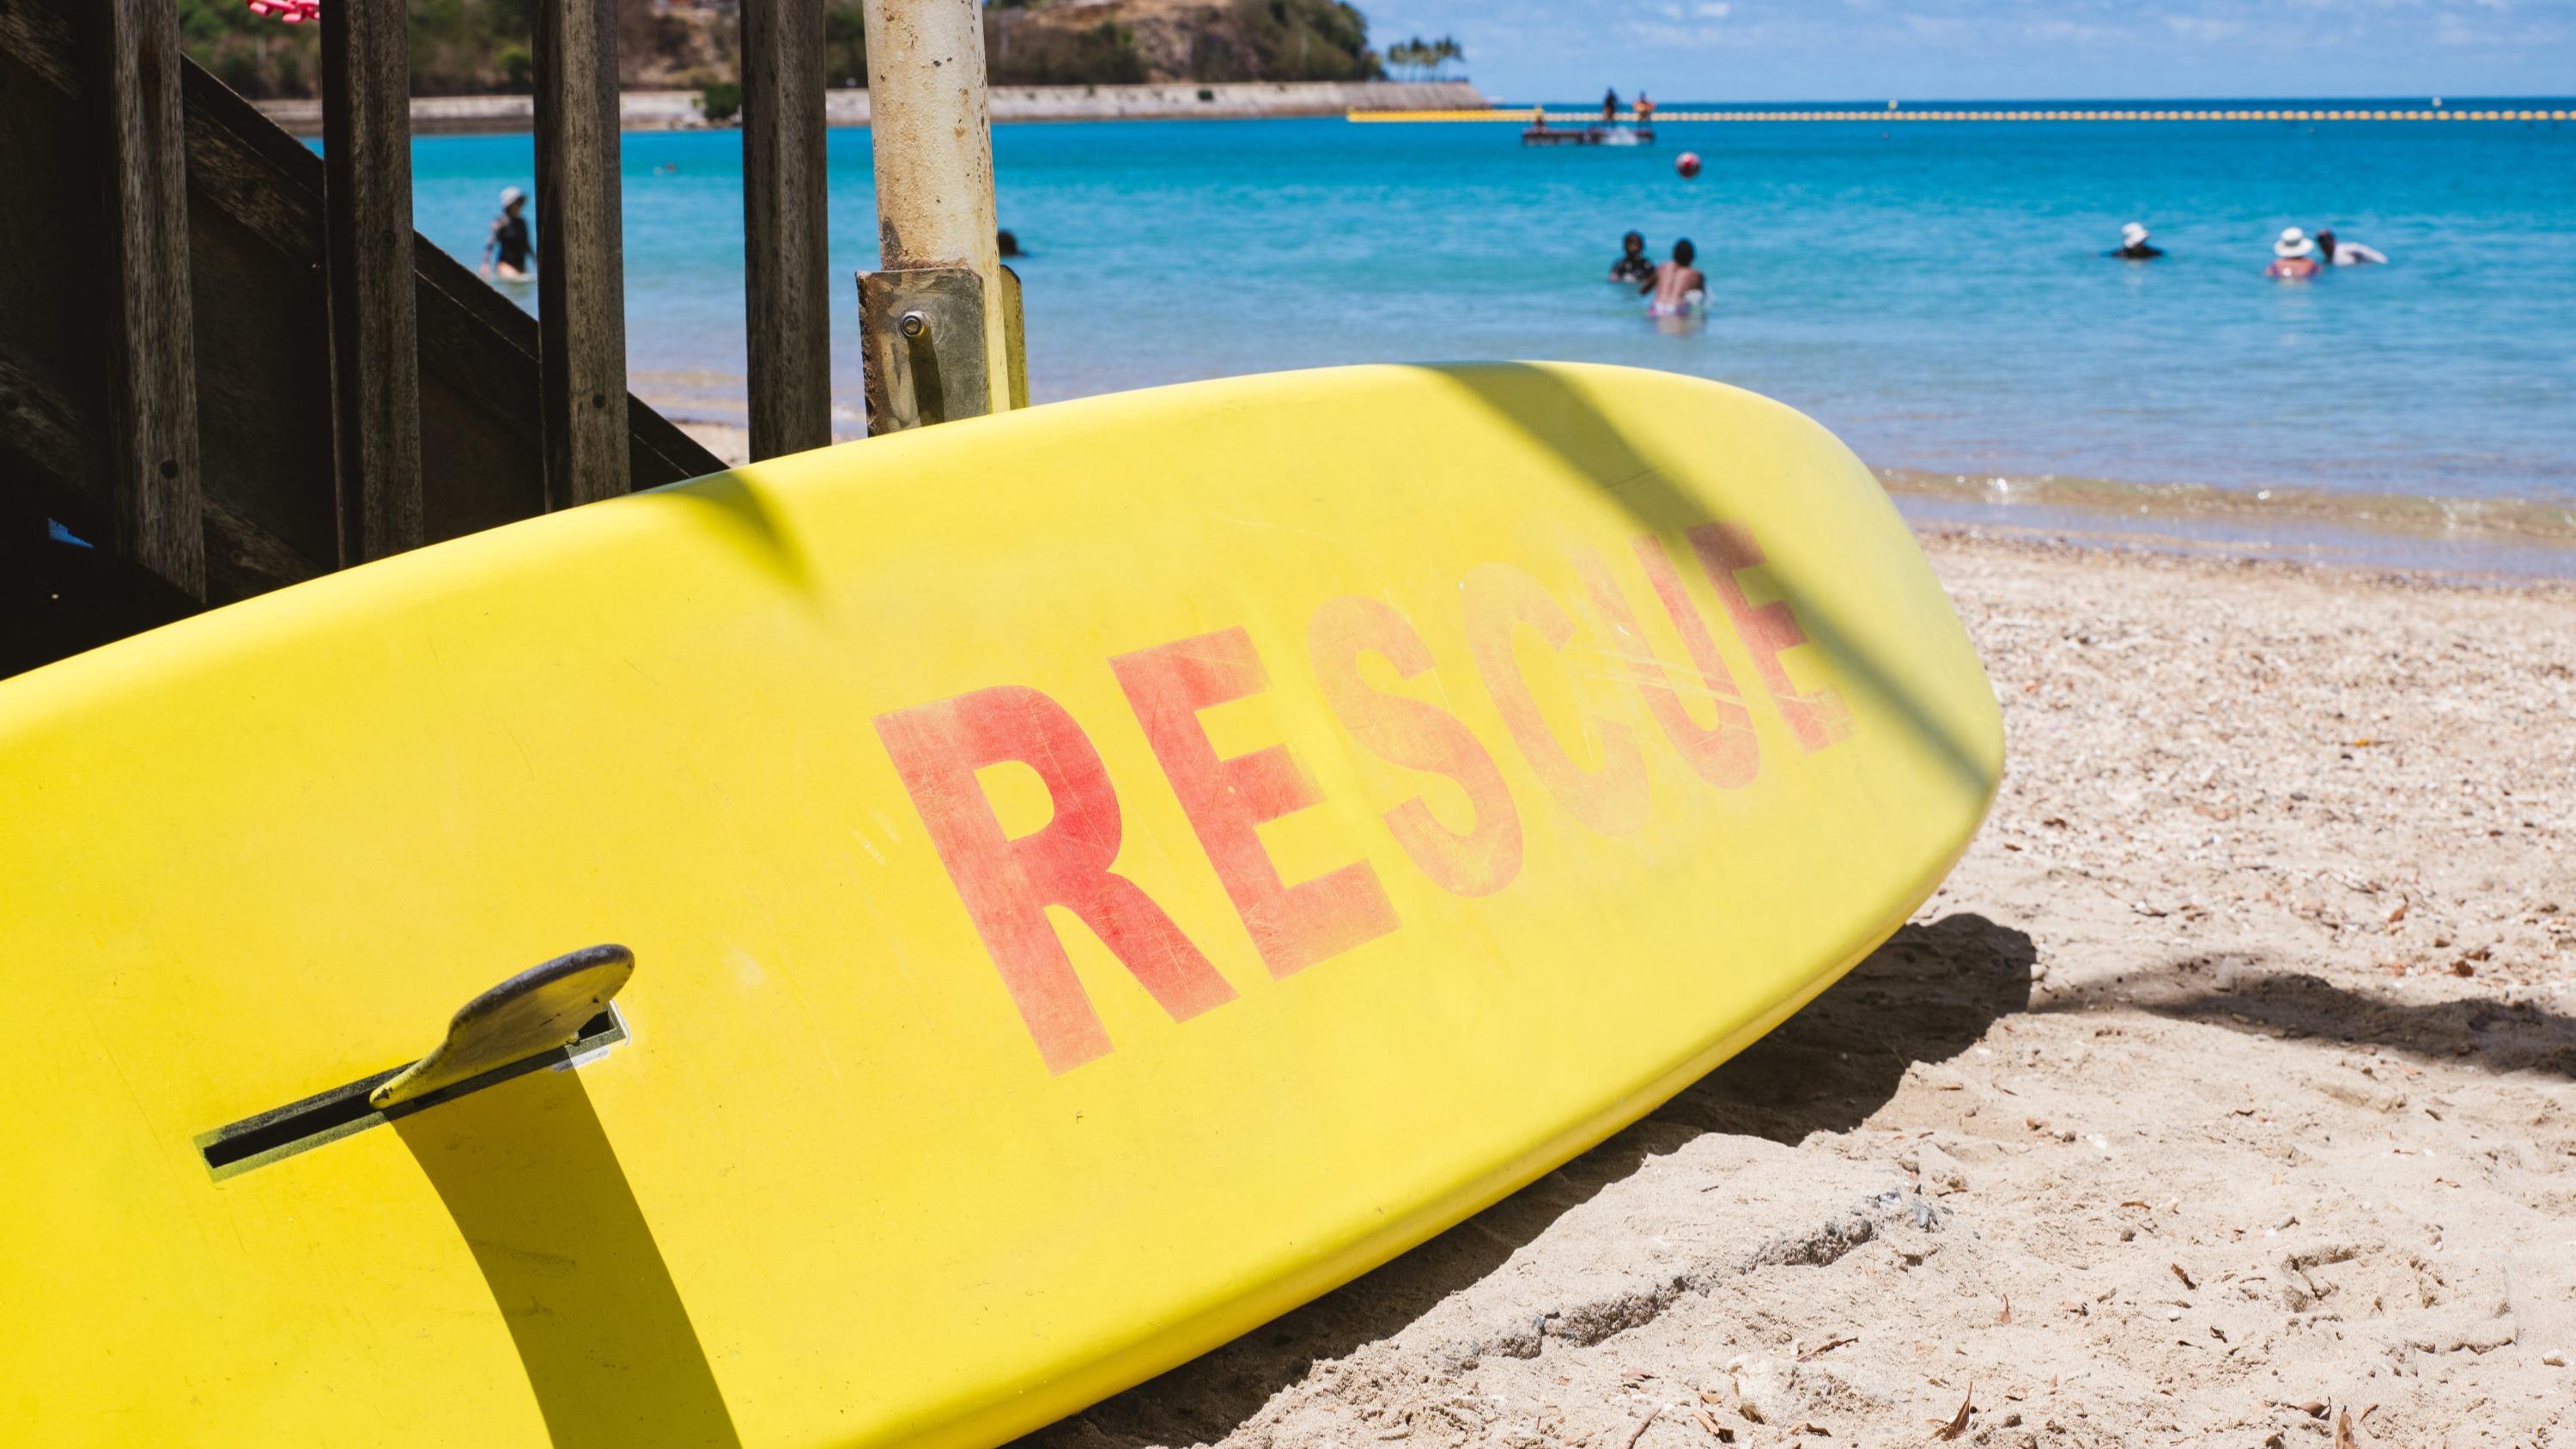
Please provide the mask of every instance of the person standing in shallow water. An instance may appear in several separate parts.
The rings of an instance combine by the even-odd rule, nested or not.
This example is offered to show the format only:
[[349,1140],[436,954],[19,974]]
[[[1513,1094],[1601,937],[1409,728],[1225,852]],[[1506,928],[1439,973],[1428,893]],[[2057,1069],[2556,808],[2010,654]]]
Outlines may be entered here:
[[1655,273],[1655,263],[1646,255],[1645,240],[1641,233],[1631,230],[1623,238],[1621,256],[1615,260],[1607,277],[1613,283],[1642,283],[1651,280]]
[[528,278],[531,243],[529,228],[524,215],[525,193],[516,187],[506,187],[501,193],[501,213],[493,220],[479,271],[486,278],[498,277],[506,281],[523,281]]
[[2315,258],[2316,246],[2300,227],[2285,228],[2273,246],[2274,260],[2267,268],[2265,275],[2278,280],[2309,280],[2321,271]]
[[1618,108],[1618,96],[1614,87],[1606,90],[1602,108],[1602,121],[1607,122],[1615,121]]
[[1674,243],[1670,260],[1657,266],[1653,277],[1639,288],[1641,293],[1652,293],[1647,315],[1658,318],[1688,317],[1705,302],[1706,282],[1704,274],[1695,268],[1695,249],[1692,242],[1683,237]]

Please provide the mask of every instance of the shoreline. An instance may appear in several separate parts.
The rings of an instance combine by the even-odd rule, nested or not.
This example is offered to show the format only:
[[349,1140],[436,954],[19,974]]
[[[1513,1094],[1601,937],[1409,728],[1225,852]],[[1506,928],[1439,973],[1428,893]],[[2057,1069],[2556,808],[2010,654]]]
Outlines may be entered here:
[[[1470,110],[1488,108],[1491,103],[1471,84],[1462,80],[1413,82],[1184,82],[1090,86],[995,86],[989,90],[991,120],[998,124],[1051,121],[1283,118],[1344,115],[1352,111]],[[526,93],[412,98],[411,125],[414,135],[507,133],[533,131],[533,96]],[[691,89],[637,89],[620,92],[621,131],[738,129],[738,121],[710,122],[698,110],[699,91]],[[253,102],[266,117],[300,138],[322,134],[322,105],[318,98],[275,98]],[[825,91],[826,127],[865,127],[870,119],[869,91],[847,86]]]
[[2238,559],[2275,559],[2359,570],[2432,575],[2456,581],[2576,580],[2576,499],[2476,498],[2271,488],[2247,491],[2200,484],[2140,483],[2082,477],[1937,474],[1914,469],[1878,468],[1879,480],[1916,530],[1962,531],[1982,537],[2043,539],[2111,549]]
[[[1872,469],[1917,535],[1960,536],[2042,547],[2091,547],[2108,551],[2286,562],[2375,574],[2419,575],[2456,583],[2501,585],[2576,582],[2576,500],[2450,498],[2278,488],[2248,493],[2199,484],[2142,484],[2095,478],[1938,474],[1916,469]],[[647,396],[648,401],[730,466],[748,461],[748,430],[741,422],[691,415],[705,400]],[[843,417],[841,443],[864,436],[861,420]]]

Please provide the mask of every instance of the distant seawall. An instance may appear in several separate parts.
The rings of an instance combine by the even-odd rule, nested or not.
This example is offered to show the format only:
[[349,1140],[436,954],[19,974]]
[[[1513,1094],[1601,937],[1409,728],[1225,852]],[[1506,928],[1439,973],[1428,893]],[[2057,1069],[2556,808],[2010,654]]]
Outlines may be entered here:
[[[1451,111],[1482,109],[1490,104],[1469,82],[1375,82],[1243,82],[1081,86],[996,86],[990,90],[991,116],[995,122],[1315,116],[1338,116],[1352,110]],[[507,132],[533,129],[533,100],[527,94],[416,98],[410,103],[414,133]],[[621,95],[622,126],[627,130],[705,129],[695,90],[632,90]],[[320,135],[322,126],[319,100],[259,101],[260,110],[297,135]],[[845,88],[827,91],[827,125],[862,126],[869,122],[869,95],[865,89]]]

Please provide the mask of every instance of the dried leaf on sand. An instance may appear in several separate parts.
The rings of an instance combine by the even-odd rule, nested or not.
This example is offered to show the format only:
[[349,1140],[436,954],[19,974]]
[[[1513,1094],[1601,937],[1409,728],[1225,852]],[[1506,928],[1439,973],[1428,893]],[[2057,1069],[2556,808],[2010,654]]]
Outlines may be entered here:
[[1968,1387],[1967,1394],[1954,1417],[1935,1431],[1934,1438],[1941,1441],[1951,1441],[1959,1439],[1967,1432],[1973,1410],[1973,1380]]

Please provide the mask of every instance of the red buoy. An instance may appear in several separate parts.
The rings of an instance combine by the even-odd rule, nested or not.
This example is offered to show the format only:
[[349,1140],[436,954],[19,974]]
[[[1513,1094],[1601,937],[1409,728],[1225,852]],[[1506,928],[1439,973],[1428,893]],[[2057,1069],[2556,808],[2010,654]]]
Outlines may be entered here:
[[1684,180],[1695,178],[1701,170],[1701,160],[1695,152],[1684,152],[1676,160],[1676,170]]

